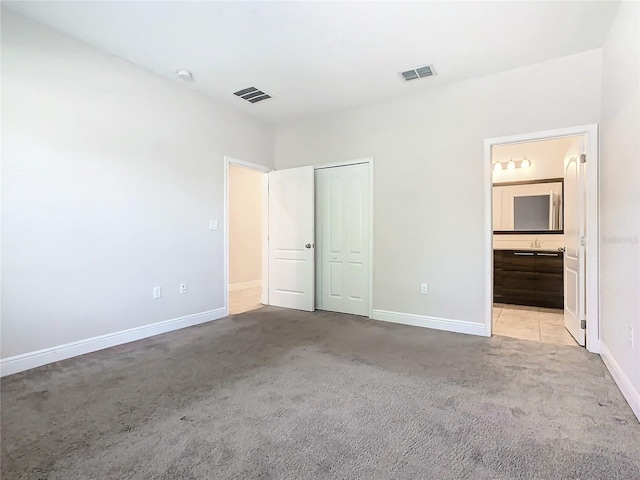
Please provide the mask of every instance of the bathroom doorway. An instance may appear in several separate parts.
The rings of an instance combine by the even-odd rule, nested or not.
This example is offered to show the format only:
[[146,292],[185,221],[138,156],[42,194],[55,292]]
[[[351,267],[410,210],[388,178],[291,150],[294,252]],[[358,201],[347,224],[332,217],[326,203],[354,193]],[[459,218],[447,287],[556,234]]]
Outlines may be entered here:
[[[490,267],[492,271],[490,327],[493,334],[537,342],[573,346],[586,345],[588,295],[597,284],[589,286],[588,280],[598,279],[588,275],[586,240],[589,208],[595,208],[588,197],[597,193],[587,191],[588,181],[585,163],[589,146],[589,133],[574,132],[575,134],[551,135],[528,139],[520,137],[488,140],[491,165],[491,250]],[[590,319],[597,322],[597,313]]]

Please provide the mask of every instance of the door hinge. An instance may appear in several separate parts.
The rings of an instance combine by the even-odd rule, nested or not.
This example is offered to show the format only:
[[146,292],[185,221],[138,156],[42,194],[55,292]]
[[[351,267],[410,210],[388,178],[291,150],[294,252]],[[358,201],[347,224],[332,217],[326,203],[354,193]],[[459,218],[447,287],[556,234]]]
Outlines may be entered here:
[[586,246],[586,238],[584,237],[580,237],[580,246]]
[[587,158],[586,154],[581,154],[580,157],[580,163],[586,163],[587,159]]
[[580,324],[580,328],[582,329],[586,329],[586,320],[582,319],[584,320],[581,320]]

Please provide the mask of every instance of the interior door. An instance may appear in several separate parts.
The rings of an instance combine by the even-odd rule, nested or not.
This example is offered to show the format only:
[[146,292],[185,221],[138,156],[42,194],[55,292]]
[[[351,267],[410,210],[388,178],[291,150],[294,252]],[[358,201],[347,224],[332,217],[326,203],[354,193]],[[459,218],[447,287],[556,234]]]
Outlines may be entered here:
[[318,286],[317,293],[317,305],[319,309],[364,316],[369,316],[369,248],[370,220],[369,163],[327,168],[316,170],[316,196],[317,270],[316,281]]
[[565,243],[564,266],[564,325],[571,334],[580,345],[585,346],[585,329],[581,326],[581,321],[586,319],[585,314],[585,265],[584,246],[580,244],[584,234],[584,199],[583,195],[584,187],[584,165],[580,160],[580,156],[572,156],[565,159],[564,190],[564,239]]
[[310,166],[269,172],[269,266],[269,305],[309,311],[313,311],[315,306],[314,275],[314,169]]

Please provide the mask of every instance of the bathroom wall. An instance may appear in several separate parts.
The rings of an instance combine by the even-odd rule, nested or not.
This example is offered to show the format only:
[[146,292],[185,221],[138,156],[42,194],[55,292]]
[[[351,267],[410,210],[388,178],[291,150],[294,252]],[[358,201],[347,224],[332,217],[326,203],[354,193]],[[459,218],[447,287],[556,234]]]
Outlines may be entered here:
[[563,178],[563,162],[566,152],[570,150],[575,141],[575,137],[565,137],[557,139],[495,146],[492,151],[492,161],[507,162],[511,159],[518,161],[525,157],[532,163],[529,168],[518,168],[511,170],[505,169],[493,172],[493,179],[494,183],[519,181],[554,178]]
[[528,234],[517,234],[513,235],[494,235],[494,249],[503,250],[518,250],[529,249],[533,247],[534,241],[541,245],[539,248],[546,250],[556,250],[559,248],[564,247],[564,236],[561,234],[532,235]]

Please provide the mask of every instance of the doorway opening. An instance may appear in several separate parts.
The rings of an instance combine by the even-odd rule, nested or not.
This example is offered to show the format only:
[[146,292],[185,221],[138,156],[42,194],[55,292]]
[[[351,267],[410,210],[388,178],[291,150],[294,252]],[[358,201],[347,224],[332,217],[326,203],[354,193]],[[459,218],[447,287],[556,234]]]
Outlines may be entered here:
[[489,213],[490,236],[488,257],[491,276],[487,329],[494,334],[544,343],[587,347],[592,352],[599,346],[597,300],[597,147],[597,126],[485,140],[485,156],[490,160]]
[[226,194],[227,270],[227,299],[228,316],[254,310],[268,303],[267,297],[268,291],[266,284],[265,254],[267,233],[266,226],[267,196],[267,168],[231,159],[226,159],[227,190]]

